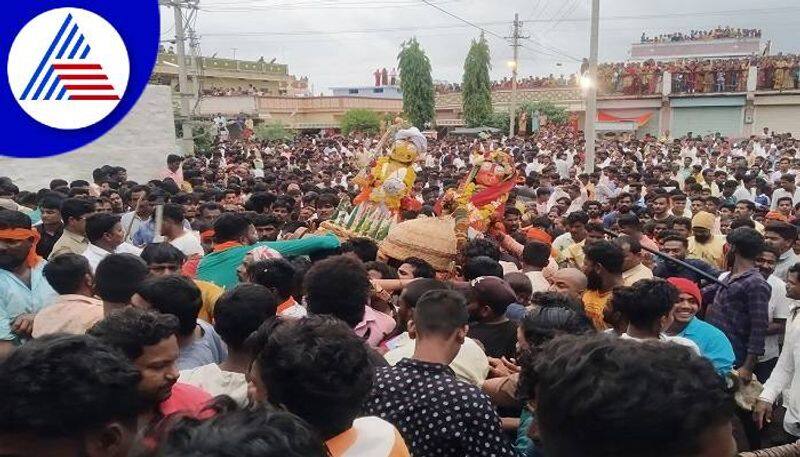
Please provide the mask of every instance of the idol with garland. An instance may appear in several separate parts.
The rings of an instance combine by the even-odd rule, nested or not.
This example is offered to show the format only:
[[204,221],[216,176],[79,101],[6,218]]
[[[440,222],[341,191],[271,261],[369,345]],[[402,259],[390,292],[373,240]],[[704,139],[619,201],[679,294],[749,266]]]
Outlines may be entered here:
[[357,205],[365,204],[387,209],[390,213],[396,216],[402,210],[419,209],[419,203],[412,196],[413,185],[416,179],[416,174],[413,168],[415,162],[423,156],[427,148],[427,139],[416,127],[404,128],[401,120],[396,120],[394,125],[389,128],[376,149],[377,154],[382,152],[383,146],[388,138],[393,135],[394,141],[388,154],[372,159],[367,169],[354,178],[353,182],[360,187],[361,191],[353,203]]
[[502,219],[502,215],[509,193],[516,184],[516,171],[512,157],[506,152],[499,150],[494,150],[475,157],[472,169],[457,189],[451,189],[446,192],[437,206],[440,213],[451,214],[456,220],[455,230],[460,245],[467,241],[469,229],[485,234],[491,227],[494,220]]

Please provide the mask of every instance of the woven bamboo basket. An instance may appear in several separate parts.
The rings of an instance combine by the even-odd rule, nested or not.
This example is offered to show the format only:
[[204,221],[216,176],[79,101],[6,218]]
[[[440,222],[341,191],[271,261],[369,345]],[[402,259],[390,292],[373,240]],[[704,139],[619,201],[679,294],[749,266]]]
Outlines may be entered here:
[[417,257],[427,261],[438,271],[452,271],[457,254],[457,241],[455,235],[455,220],[449,217],[438,218],[434,217],[427,217],[410,220],[399,223],[390,230],[387,236],[379,245],[379,252],[385,256],[399,260],[403,260],[409,257]]

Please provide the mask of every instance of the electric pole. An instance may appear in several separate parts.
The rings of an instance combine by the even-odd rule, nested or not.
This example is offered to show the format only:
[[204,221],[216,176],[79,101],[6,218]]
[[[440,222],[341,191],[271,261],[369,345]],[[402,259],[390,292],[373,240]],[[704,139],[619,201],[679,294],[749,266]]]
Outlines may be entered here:
[[597,75],[599,20],[599,0],[592,0],[591,5],[590,48],[588,75],[589,80],[587,91],[584,134],[585,132],[585,164],[584,171],[587,173],[594,173],[596,152],[595,148],[596,132],[597,106]]
[[527,37],[520,36],[520,28],[522,27],[523,23],[519,21],[518,13],[515,13],[515,16],[513,24],[513,33],[512,37],[506,37],[512,39],[513,59],[511,63],[512,71],[512,89],[510,106],[509,111],[510,122],[509,123],[509,138],[514,136],[515,121],[517,105],[517,90],[518,58],[518,52],[520,45],[519,40]]
[[192,129],[190,99],[192,96],[192,92],[188,82],[188,71],[185,44],[186,36],[184,28],[183,9],[185,1],[187,7],[191,7],[191,4],[185,0],[175,0],[171,1],[162,1],[162,5],[173,7],[175,26],[175,36],[176,54],[178,69],[178,91],[180,106],[180,121],[182,128],[182,133],[181,148],[185,156],[194,156],[194,146]]

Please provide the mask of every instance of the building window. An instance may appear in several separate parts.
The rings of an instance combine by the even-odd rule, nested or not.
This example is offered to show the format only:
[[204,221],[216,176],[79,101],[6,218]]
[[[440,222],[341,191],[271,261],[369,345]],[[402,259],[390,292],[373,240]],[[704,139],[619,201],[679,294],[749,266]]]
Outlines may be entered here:
[[348,89],[348,93],[351,94],[358,94],[359,92],[359,90],[357,89]]
[[384,91],[384,89],[382,88],[374,88],[373,91],[373,93],[383,93]]

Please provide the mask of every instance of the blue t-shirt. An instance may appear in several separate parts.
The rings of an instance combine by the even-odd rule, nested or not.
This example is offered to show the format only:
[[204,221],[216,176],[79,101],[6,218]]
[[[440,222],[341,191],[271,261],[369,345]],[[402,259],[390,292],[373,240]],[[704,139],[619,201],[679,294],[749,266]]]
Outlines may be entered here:
[[711,362],[718,373],[723,376],[729,373],[732,369],[735,358],[732,346],[730,342],[724,333],[716,327],[696,317],[694,317],[681,332],[676,335],[689,339],[694,342],[700,348],[701,354]]
[[0,340],[13,342],[18,345],[22,342],[18,336],[11,331],[11,324],[15,318],[22,314],[35,313],[52,304],[58,295],[52,288],[42,273],[43,269],[47,262],[42,260],[31,272],[30,287],[26,285],[14,274],[0,268]]

